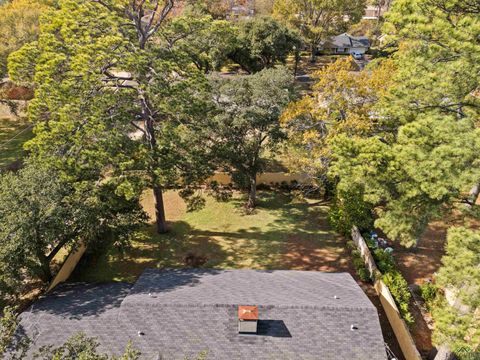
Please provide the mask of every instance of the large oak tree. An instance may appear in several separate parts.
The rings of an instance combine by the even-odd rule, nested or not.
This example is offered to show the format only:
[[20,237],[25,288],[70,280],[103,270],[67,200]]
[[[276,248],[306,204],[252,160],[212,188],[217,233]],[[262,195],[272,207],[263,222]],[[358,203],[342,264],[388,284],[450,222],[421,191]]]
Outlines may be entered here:
[[99,175],[117,179],[117,192],[127,196],[137,196],[143,187],[153,188],[158,233],[167,231],[162,192],[166,186],[190,184],[206,176],[209,171],[200,158],[204,156],[204,150],[199,145],[197,133],[189,127],[205,107],[197,100],[206,85],[202,73],[194,66],[190,57],[169,38],[170,14],[175,4],[173,0],[128,1],[124,0],[60,0],[57,10],[49,12],[43,19],[38,42],[26,45],[10,57],[9,72],[14,81],[34,84],[36,91],[28,113],[36,124],[34,140],[28,146],[36,158],[53,162],[67,174],[75,178],[96,177],[99,168],[105,170]]
[[223,78],[217,77],[212,79],[214,112],[214,116],[208,121],[207,130],[208,137],[215,145],[216,153],[221,165],[232,174],[237,183],[248,189],[249,196],[246,206],[251,209],[256,206],[256,176],[265,169],[265,153],[268,148],[273,154],[278,148],[279,142],[285,138],[285,134],[279,123],[279,118],[284,108],[294,96],[294,81],[293,76],[289,70],[285,68],[265,69],[253,75],[234,78]]

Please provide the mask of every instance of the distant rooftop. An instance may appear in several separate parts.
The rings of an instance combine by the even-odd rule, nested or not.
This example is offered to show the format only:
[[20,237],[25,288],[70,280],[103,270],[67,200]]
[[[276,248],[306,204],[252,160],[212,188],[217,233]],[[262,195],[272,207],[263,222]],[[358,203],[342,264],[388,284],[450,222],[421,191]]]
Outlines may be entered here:
[[[198,269],[166,270],[145,270],[134,286],[119,283],[98,285],[67,284],[35,303],[30,310],[22,314],[21,329],[34,339],[36,348],[48,344],[59,344],[78,331],[97,337],[101,345],[99,350],[119,355],[130,339],[145,359],[176,359],[193,358],[206,350],[208,359],[370,359],[386,359],[383,339],[376,309],[350,275],[346,273],[329,273],[301,271],[209,270]],[[237,326],[239,305],[258,305],[258,335],[240,335]]]
[[343,33],[332,37],[321,45],[325,48],[354,48],[358,47],[363,48],[370,48],[370,43],[368,38],[364,36],[353,36],[347,33]]

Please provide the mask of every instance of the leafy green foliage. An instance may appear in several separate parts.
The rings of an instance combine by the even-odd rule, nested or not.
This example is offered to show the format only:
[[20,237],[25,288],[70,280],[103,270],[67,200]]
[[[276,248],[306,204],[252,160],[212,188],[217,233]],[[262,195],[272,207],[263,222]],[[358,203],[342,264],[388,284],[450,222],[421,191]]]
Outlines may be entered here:
[[27,338],[16,339],[14,335],[19,323],[19,319],[15,309],[9,306],[3,307],[3,313],[0,319],[0,357],[3,359],[16,360],[20,360],[24,358],[30,344],[30,340]]
[[301,33],[305,41],[311,49],[312,57],[314,61],[317,48],[322,40],[326,40],[329,36],[336,35],[347,30],[350,25],[359,21],[363,15],[365,4],[365,0],[312,0],[308,1],[298,0],[276,0],[274,6],[273,11],[275,17],[283,20]]
[[363,200],[362,193],[357,190],[353,190],[346,191],[337,191],[331,207],[329,211],[329,222],[336,231],[343,235],[347,236],[350,234],[353,227],[355,225],[361,230],[371,229],[373,225],[372,207]]
[[409,310],[409,306],[411,295],[408,285],[405,279],[400,272],[396,271],[391,271],[382,275],[382,279],[385,284],[389,289],[399,309],[402,316],[406,323],[410,325],[413,324],[414,320]]
[[383,204],[377,208],[378,218],[374,225],[380,228],[392,239],[396,239],[406,246],[415,245],[430,219],[440,214],[445,204],[452,204],[480,178],[479,169],[471,165],[477,162],[477,154],[480,149],[479,134],[473,122],[468,119],[458,120],[451,116],[442,116],[438,114],[434,116],[422,116],[416,121],[400,128],[395,145],[389,145],[377,137],[366,139],[357,139],[338,136],[332,142],[336,160],[332,167],[332,173],[340,178],[339,189],[346,189],[356,185],[364,189],[364,200],[373,204]]
[[479,87],[478,71],[480,51],[477,39],[480,33],[480,24],[475,7],[471,8],[468,3],[462,0],[432,2],[427,0],[400,0],[395,2],[387,18],[385,30],[398,45],[398,49],[392,57],[396,70],[389,90],[382,95],[372,113],[379,125],[375,136],[360,139],[337,136],[332,140],[334,162],[332,174],[340,178],[339,187],[346,189],[358,185],[364,190],[365,200],[375,206],[378,218],[374,224],[383,230],[389,238],[397,240],[407,246],[415,246],[428,223],[464,200],[464,196],[480,179],[477,163],[479,150],[478,135],[479,97],[475,94]]
[[0,226],[0,297],[5,299],[10,295],[22,292],[22,284],[31,279],[39,279],[46,283],[52,278],[51,262],[57,253],[64,247],[71,249],[79,245],[80,241],[91,243],[109,241],[113,236],[120,243],[128,242],[130,234],[135,231],[145,216],[138,204],[138,197],[128,201],[123,197],[115,195],[108,183],[96,186],[88,183],[79,183],[73,184],[64,180],[60,173],[49,167],[43,167],[30,163],[17,173],[6,173],[0,177],[0,215],[2,219]]
[[[376,112],[375,107],[382,95],[388,89],[394,69],[390,61],[385,61],[380,64],[373,66],[367,71],[357,72],[355,63],[349,58],[342,58],[330,64],[323,69],[315,73],[316,82],[313,86],[313,92],[290,104],[282,115],[281,122],[288,132],[287,153],[288,167],[293,171],[306,173],[315,181],[317,186],[327,189],[332,185],[335,174],[329,178],[328,174],[334,153],[332,149],[332,141],[339,136],[344,135],[349,139],[356,137],[364,138],[377,133],[380,130],[378,120],[371,115]],[[344,191],[350,191],[348,186]]]
[[439,272],[437,279],[437,285],[444,289],[449,289],[453,294],[456,305],[450,304],[444,299],[435,304],[432,312],[436,325],[434,335],[434,340],[437,344],[446,343],[454,350],[460,348],[472,350],[477,349],[480,343],[480,319],[478,315],[478,309],[480,305],[480,233],[461,227],[450,228],[447,236],[446,255],[442,258],[443,266]]
[[104,354],[99,353],[97,349],[99,344],[95,338],[88,337],[83,333],[79,333],[70,337],[65,343],[58,347],[50,346],[42,347],[35,356],[37,359],[44,360],[74,360],[78,359],[85,360],[136,360],[140,358],[140,352],[134,349],[131,344],[127,344],[124,354],[119,357],[114,357]]
[[15,0],[4,4],[0,3],[0,34],[2,34],[2,40],[0,43],[0,80],[7,75],[7,59],[10,54],[28,43],[37,39],[39,31],[39,19],[42,14],[50,8],[48,5],[49,1],[41,0]]
[[182,16],[173,18],[171,22],[165,29],[164,34],[170,46],[174,46],[178,51],[186,54],[192,61],[198,69],[206,73],[215,70],[220,70],[221,66],[226,62],[230,53],[238,46],[237,29],[229,22],[225,20],[215,20],[209,15],[204,15],[196,11],[191,11]]
[[[182,18],[169,23],[167,19],[174,2],[151,0],[131,4],[118,0],[104,2],[63,0],[55,11],[49,12],[42,18],[41,31],[37,44],[28,44],[10,57],[10,74],[15,81],[33,83],[36,88],[35,97],[29,108],[29,115],[36,124],[36,137],[27,145],[38,161],[52,163],[66,175],[76,180],[98,181],[106,171],[119,192],[126,196],[137,193],[147,187],[154,188],[156,197],[158,231],[167,231],[161,193],[164,187],[174,184],[190,186],[211,174],[205,146],[196,125],[207,109],[200,96],[208,87],[202,72],[192,65],[192,59],[185,51],[185,43],[174,41],[176,34],[183,38],[190,29]],[[187,39],[195,44],[202,64],[210,62],[211,48],[205,48],[192,36]],[[202,18],[191,25],[201,29],[212,25],[210,20]],[[145,21],[144,15],[154,10],[159,14]]]
[[402,317],[408,325],[412,325],[414,323],[414,319],[409,309],[410,304],[411,294],[406,280],[397,268],[394,258],[390,252],[378,247],[374,241],[368,236],[365,235],[365,240],[370,251],[381,274],[381,278],[391,293],[398,307]]
[[239,184],[250,188],[249,207],[255,207],[256,175],[264,170],[265,163],[262,158],[266,149],[273,153],[285,136],[278,120],[283,110],[294,95],[293,76],[289,70],[285,68],[277,69],[266,69],[247,77],[240,77],[231,79],[219,78],[212,78],[213,96],[213,101],[215,108],[215,115],[209,120],[205,130],[208,132],[206,136],[216,144],[216,154],[225,170],[231,173]]
[[369,272],[362,257],[358,249],[354,249],[351,251],[352,261],[352,262],[359,277],[361,281],[367,282],[371,280]]
[[244,21],[239,24],[238,35],[235,42],[236,46],[230,54],[230,59],[241,66],[245,70],[250,73],[254,73],[266,68],[270,68],[279,63],[285,64],[288,55],[298,48],[299,51],[301,43],[299,37],[293,32],[281,24],[270,17],[256,17],[252,19]]
[[426,282],[420,286],[420,292],[423,299],[428,309],[431,310],[433,307],[438,295],[439,291],[438,286],[430,282]]
[[384,249],[376,248],[378,249],[374,249],[372,254],[379,269],[383,274],[396,271],[396,265],[393,257],[391,253],[387,251],[382,250]]

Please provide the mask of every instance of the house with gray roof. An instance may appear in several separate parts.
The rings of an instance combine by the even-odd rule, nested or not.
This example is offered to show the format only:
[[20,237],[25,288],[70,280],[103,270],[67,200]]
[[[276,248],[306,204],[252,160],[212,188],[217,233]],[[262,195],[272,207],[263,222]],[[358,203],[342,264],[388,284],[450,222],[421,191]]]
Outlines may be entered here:
[[29,310],[22,314],[19,332],[28,335],[33,341],[33,351],[46,344],[60,345],[75,333],[82,331],[89,336],[97,338],[100,344],[99,350],[115,355],[120,355],[129,341],[141,352],[144,359],[192,359],[204,352],[207,359],[285,360],[290,359],[386,360],[386,354],[377,310],[351,276],[346,273],[325,273],[313,271],[273,271],[194,269],[149,269],[142,274],[135,284],[112,283],[108,284],[66,284],[34,303]]
[[367,37],[361,36],[356,37],[348,34],[349,33],[344,33],[339,35],[332,37],[328,40],[321,43],[320,48],[323,52],[334,54],[364,54],[370,47],[370,42]]

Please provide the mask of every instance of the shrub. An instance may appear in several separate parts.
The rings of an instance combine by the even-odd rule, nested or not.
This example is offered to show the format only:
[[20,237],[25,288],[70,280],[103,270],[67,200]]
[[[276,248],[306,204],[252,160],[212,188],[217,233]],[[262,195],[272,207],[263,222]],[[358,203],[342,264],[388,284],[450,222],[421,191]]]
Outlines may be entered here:
[[352,250],[357,249],[357,248],[355,244],[352,240],[348,240],[350,241],[347,241],[346,245],[348,249]]
[[429,310],[433,307],[432,306],[436,299],[438,290],[437,286],[432,283],[427,282],[421,285],[420,288],[421,295],[424,300],[426,305]]
[[388,273],[394,271],[396,271],[396,266],[392,254],[383,250],[384,249],[377,249],[373,251],[373,256],[379,269],[382,273]]
[[355,256],[353,252],[352,253],[353,259],[353,263],[356,269],[362,268],[365,267],[365,264],[362,258],[358,256]]
[[271,186],[267,184],[263,183],[261,183],[257,185],[257,190],[260,191],[260,190],[269,191],[271,190]]
[[365,282],[369,282],[371,280],[370,275],[368,269],[364,266],[361,268],[357,269],[357,273],[360,279]]
[[382,278],[385,284],[389,289],[399,309],[402,316],[407,323],[409,325],[413,324],[413,318],[409,310],[409,306],[411,295],[407,282],[400,272],[395,270],[384,274]]
[[354,224],[362,231],[373,227],[372,209],[370,205],[363,201],[363,195],[361,191],[352,190],[350,191],[338,191],[334,198],[332,205],[329,212],[329,222],[336,231],[343,235],[348,236]]
[[357,250],[355,249],[351,251],[353,265],[354,265],[357,274],[362,281],[367,282],[371,280],[369,272],[365,265],[364,261],[360,254],[361,253]]

